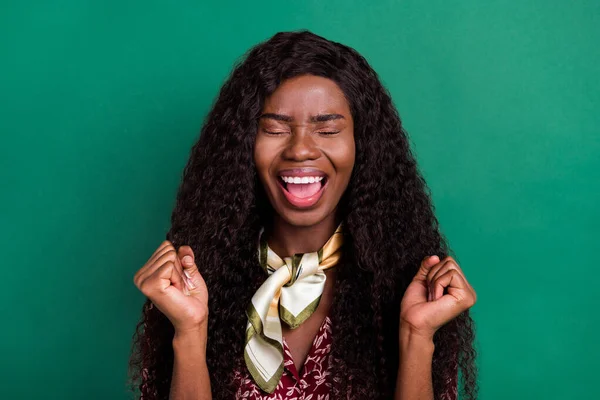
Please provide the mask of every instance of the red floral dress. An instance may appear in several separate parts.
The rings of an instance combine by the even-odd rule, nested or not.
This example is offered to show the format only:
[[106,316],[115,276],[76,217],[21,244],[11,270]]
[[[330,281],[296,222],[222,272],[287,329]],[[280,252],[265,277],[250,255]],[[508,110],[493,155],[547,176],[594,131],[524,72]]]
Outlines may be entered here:
[[[284,371],[281,379],[273,393],[269,394],[263,391],[256,385],[246,369],[235,372],[235,381],[237,388],[236,399],[253,400],[330,400],[330,387],[331,389],[329,362],[331,346],[331,318],[326,317],[317,333],[300,374],[296,369],[284,337],[283,341],[284,353]],[[456,363],[453,376],[447,381],[447,391],[439,397],[443,400],[455,400],[459,397],[457,393],[458,373],[458,366]]]
[[284,373],[274,392],[270,394],[263,391],[255,384],[247,370],[235,372],[236,385],[239,389],[236,394],[236,399],[259,400],[329,400],[331,384],[330,380],[329,357],[331,346],[331,319],[326,316],[314,340],[300,374],[296,369],[284,337],[283,341],[284,355]]

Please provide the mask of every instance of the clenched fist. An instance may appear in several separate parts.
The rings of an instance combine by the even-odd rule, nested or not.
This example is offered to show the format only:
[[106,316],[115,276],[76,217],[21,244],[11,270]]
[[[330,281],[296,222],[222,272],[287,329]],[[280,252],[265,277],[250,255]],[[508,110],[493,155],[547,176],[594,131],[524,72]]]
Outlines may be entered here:
[[401,324],[407,327],[413,332],[429,338],[433,338],[434,333],[441,327],[475,304],[477,296],[475,291],[469,283],[460,267],[452,257],[447,257],[441,260],[436,255],[427,257],[423,260],[417,273],[406,290],[401,303],[401,313],[400,318]]
[[198,270],[192,249],[188,246],[181,246],[177,251],[170,241],[164,241],[145,264],[134,276],[134,282],[140,291],[149,298],[152,302],[172,323],[177,333],[199,330],[206,325],[208,314],[208,291],[204,280]]

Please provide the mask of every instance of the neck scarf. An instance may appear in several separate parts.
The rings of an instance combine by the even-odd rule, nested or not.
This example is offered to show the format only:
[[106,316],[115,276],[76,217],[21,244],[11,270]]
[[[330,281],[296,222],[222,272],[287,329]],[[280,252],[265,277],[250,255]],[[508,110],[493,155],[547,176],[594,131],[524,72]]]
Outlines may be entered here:
[[284,368],[283,343],[281,321],[287,323],[291,329],[297,328],[315,311],[319,303],[326,279],[323,271],[336,265],[341,255],[343,239],[341,223],[334,233],[320,250],[311,253],[297,254],[291,257],[281,258],[269,248],[265,238],[261,235],[258,254],[260,263],[269,276],[253,296],[247,311],[248,322],[246,330],[246,342],[244,352],[245,363],[253,379],[262,390],[272,393],[279,382]]

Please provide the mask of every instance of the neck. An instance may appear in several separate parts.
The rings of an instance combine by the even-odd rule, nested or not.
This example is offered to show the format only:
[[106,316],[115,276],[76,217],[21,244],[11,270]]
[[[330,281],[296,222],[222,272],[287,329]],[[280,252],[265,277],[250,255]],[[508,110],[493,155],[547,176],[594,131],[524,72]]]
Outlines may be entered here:
[[297,226],[289,224],[278,215],[275,215],[272,225],[268,231],[267,241],[269,246],[275,253],[281,257],[289,257],[298,253],[306,253],[318,251],[327,241],[333,234],[340,223],[333,212],[322,221],[315,225],[311,226]]

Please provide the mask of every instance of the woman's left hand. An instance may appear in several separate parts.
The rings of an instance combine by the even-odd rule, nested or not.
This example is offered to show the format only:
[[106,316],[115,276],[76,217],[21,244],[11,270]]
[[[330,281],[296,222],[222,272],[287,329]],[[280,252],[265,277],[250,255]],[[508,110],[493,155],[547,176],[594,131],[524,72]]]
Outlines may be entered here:
[[452,257],[447,257],[442,260],[437,256],[428,256],[422,262],[420,268],[405,292],[401,304],[400,323],[401,329],[408,329],[413,333],[432,339],[436,331],[441,327],[475,304],[476,300],[476,293],[465,277],[463,272]]

